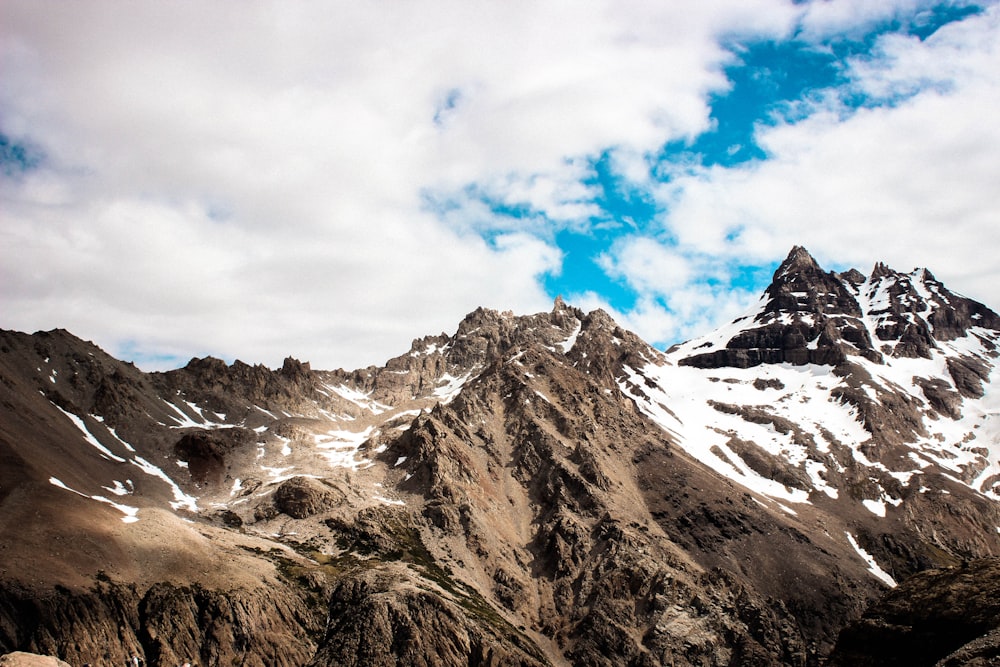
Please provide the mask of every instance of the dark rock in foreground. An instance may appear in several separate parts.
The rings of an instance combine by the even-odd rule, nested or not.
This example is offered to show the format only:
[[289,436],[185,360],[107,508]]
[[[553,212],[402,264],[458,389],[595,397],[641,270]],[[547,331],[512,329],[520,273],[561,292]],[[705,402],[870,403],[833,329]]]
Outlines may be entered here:
[[863,617],[842,632],[829,662],[832,667],[919,667],[1000,664],[1000,559],[982,559],[951,569],[927,571],[911,577],[869,609]]

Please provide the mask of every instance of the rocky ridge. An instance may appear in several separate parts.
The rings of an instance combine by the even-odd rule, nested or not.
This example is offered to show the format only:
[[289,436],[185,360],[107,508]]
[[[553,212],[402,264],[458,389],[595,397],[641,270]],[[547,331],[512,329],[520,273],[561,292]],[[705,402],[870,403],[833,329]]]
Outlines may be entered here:
[[660,353],[600,311],[585,313],[557,300],[551,312],[523,317],[479,308],[454,333],[415,339],[408,353],[368,369],[320,371],[289,358],[279,370],[203,358],[169,373],[145,374],[65,332],[0,334],[0,528],[1,532],[0,651],[31,650],[82,663],[142,654],[150,665],[172,664],[187,657],[204,664],[311,664],[653,665],[820,664],[843,629],[894,584],[926,570],[1000,554],[1000,400],[992,381],[1000,318],[986,307],[951,293],[924,270],[902,275],[879,264],[871,275],[826,273],[799,247],[784,261],[755,311],[713,334]]

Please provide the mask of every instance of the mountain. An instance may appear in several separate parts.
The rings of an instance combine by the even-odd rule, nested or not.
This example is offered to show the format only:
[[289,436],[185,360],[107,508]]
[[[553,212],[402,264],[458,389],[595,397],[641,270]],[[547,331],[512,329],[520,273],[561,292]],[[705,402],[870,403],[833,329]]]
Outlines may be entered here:
[[[985,306],[950,292],[925,269],[903,274],[877,264],[871,274],[825,272],[803,248],[794,248],[753,310],[720,330],[661,353],[599,311],[585,313],[557,299],[551,312],[525,316],[480,309],[468,315],[453,333],[425,337],[379,368],[322,371],[290,358],[278,370],[205,358],[166,373],[144,373],[64,331],[0,334],[0,652],[54,654],[72,664],[118,664],[135,653],[153,667],[193,660],[202,665],[815,665],[879,654],[882,605],[914,580],[945,599],[963,565],[1000,560],[1000,393],[995,376],[1000,317]],[[926,665],[948,657],[992,628],[972,622],[922,654]],[[981,566],[986,581],[995,580],[996,567]]]

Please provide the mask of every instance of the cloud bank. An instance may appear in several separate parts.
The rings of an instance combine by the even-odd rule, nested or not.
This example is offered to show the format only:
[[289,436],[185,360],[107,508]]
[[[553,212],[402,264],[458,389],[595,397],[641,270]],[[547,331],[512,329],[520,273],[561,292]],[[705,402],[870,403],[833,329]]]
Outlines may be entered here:
[[[798,242],[828,262],[926,264],[952,287],[1000,305],[996,264],[984,250],[997,240],[1000,131],[987,114],[998,104],[998,10],[993,4],[949,22],[927,36],[878,28],[905,16],[913,24],[937,6],[911,1],[893,3],[738,1],[682,8],[645,2],[529,3],[408,2],[66,3],[5,2],[0,10],[0,127],[6,147],[0,177],[0,295],[5,329],[66,328],[148,368],[168,367],[205,354],[275,365],[288,353],[324,368],[364,366],[406,351],[413,336],[452,330],[460,317],[480,305],[526,312],[548,309],[556,291],[582,306],[605,306],[645,337],[667,344],[727,319],[753,298],[768,268]],[[838,80],[755,125],[753,138],[767,158],[726,165],[663,154],[670,142],[691,145],[719,124],[712,105],[731,91],[743,44],[793,41],[821,53],[848,37],[868,44],[864,52],[837,56]],[[608,199],[611,180],[649,210],[641,220]],[[570,253],[563,233],[594,240],[590,254]],[[571,256],[592,267],[593,284],[571,269]]]

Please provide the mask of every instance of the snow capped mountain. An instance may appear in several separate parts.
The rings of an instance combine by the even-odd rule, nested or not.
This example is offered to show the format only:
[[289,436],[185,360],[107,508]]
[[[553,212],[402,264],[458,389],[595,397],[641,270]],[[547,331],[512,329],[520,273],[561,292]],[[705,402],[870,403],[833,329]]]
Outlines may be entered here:
[[[870,274],[825,272],[803,248],[793,249],[754,309],[716,332],[661,353],[599,311],[585,313],[557,300],[551,312],[522,316],[478,308],[453,333],[425,337],[379,368],[321,371],[290,358],[277,370],[208,358],[167,373],[144,374],[65,332],[0,334],[0,496],[6,568],[0,578],[0,650],[51,649],[72,662],[143,653],[153,666],[200,654],[203,663],[366,665],[390,661],[519,665],[815,664],[831,651],[839,632],[887,589],[921,571],[1000,554],[1000,393],[995,376],[1000,317],[983,305],[950,292],[925,269],[902,275],[879,263]],[[56,620],[85,607],[75,627],[61,627]],[[229,619],[205,627],[205,617]]]
[[714,470],[766,496],[792,503],[838,500],[846,465],[858,465],[873,483],[853,494],[869,511],[884,517],[888,506],[899,507],[905,494],[939,488],[936,481],[947,478],[991,499],[1000,501],[1000,395],[988,380],[995,364],[1000,325],[997,315],[980,304],[949,292],[924,269],[901,275],[879,263],[867,279],[855,271],[841,275],[823,272],[803,248],[795,248],[776,273],[774,281],[753,310],[712,334],[674,347],[663,360],[627,370],[621,387],[654,422],[676,436],[677,444]]

